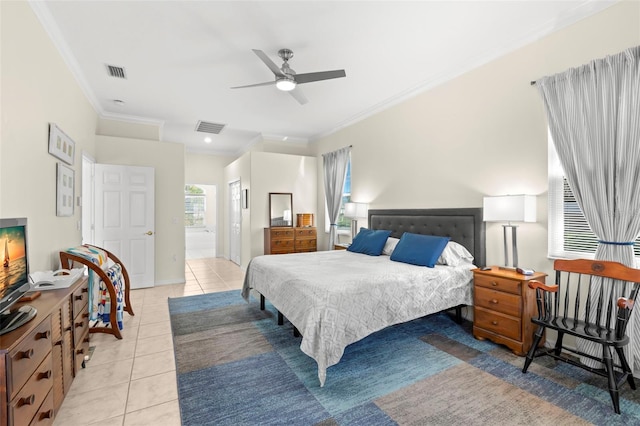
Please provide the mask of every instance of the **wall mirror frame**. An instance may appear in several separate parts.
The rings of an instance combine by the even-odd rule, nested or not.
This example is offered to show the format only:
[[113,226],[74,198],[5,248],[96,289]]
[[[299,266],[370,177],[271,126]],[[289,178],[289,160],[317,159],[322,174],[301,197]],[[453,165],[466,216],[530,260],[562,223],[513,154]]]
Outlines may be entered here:
[[270,227],[293,227],[292,201],[292,193],[279,193],[273,192],[269,194],[269,213]]

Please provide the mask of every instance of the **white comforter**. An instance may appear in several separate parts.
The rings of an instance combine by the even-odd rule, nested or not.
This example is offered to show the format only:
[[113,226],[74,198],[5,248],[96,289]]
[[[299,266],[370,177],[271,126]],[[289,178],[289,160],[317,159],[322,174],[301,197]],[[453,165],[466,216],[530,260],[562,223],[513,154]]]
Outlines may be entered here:
[[258,256],[249,263],[241,295],[248,301],[251,288],[266,297],[302,334],[301,350],[317,361],[320,386],[324,385],[327,368],[339,362],[346,346],[390,325],[401,323],[462,304],[472,305],[472,271],[475,265],[467,264],[456,267],[438,265],[434,268],[415,266],[390,260],[389,256],[370,256],[341,250],[309,253]]

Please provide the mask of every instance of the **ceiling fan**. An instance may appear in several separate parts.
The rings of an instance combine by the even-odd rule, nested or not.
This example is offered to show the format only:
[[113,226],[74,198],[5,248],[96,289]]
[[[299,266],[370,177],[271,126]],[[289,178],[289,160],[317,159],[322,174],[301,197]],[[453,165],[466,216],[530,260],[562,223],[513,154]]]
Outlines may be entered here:
[[293,51],[285,48],[278,51],[279,56],[284,62],[280,69],[262,50],[252,49],[255,54],[264,62],[275,75],[275,80],[273,81],[249,85],[232,87],[232,89],[274,85],[280,90],[288,92],[302,105],[306,104],[308,101],[302,92],[298,89],[296,89],[297,85],[307,83],[324,80],[345,77],[346,75],[345,70],[337,70],[297,74],[294,70],[290,68],[288,62],[293,56]]

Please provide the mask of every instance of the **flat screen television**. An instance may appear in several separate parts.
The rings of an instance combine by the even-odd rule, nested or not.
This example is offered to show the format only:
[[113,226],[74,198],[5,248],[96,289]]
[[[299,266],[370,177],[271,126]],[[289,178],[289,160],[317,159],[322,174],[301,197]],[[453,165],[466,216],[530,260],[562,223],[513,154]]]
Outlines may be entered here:
[[29,277],[27,242],[27,218],[14,218],[12,219],[0,219],[0,313],[4,313],[27,292],[30,290]]

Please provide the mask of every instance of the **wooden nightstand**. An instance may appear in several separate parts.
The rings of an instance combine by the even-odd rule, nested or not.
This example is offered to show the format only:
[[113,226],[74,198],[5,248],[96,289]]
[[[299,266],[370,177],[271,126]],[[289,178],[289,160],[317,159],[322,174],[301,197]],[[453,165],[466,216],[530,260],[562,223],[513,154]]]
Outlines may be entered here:
[[[531,321],[531,316],[537,316],[537,310],[535,296],[535,291],[528,287],[528,281],[537,280],[544,283],[546,274],[537,272],[532,275],[526,276],[510,270],[503,270],[495,266],[490,270],[485,271],[478,269],[474,269],[474,316],[473,333],[474,337],[480,340],[489,339],[496,343],[503,344],[512,350],[515,355],[525,356],[532,343],[532,338],[535,326]],[[544,337],[539,344],[544,345]]]
[[334,250],[346,250],[349,246],[349,244],[335,244],[334,246]]

